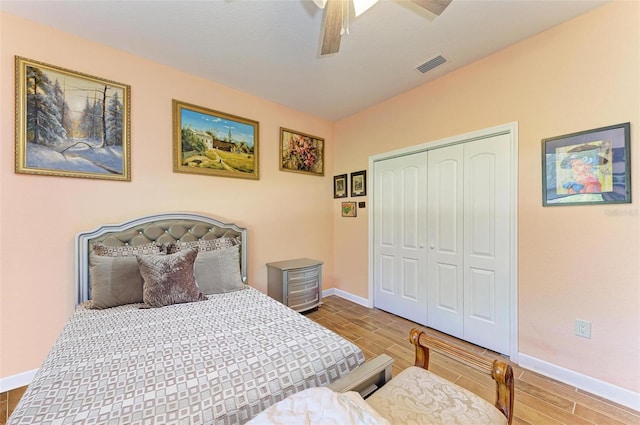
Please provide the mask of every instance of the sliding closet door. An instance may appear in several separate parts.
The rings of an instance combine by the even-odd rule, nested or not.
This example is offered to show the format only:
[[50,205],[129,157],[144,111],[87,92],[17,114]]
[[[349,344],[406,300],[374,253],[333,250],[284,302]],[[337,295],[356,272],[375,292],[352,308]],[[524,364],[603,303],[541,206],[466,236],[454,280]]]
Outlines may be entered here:
[[426,178],[427,156],[425,152],[388,159],[374,164],[374,203],[373,207],[374,227],[373,253],[374,263],[374,303],[376,307],[422,324],[427,324],[426,251],[425,247],[426,231]]
[[428,284],[428,301],[429,317],[428,326],[457,337],[463,338],[464,301],[463,272],[464,249],[463,226],[463,193],[464,175],[463,144],[430,150],[428,154]]
[[512,214],[510,207],[511,184],[510,153],[510,142],[509,135],[499,135],[490,138],[464,144],[464,189],[464,336],[465,340],[501,353],[509,354],[510,316],[510,218]]

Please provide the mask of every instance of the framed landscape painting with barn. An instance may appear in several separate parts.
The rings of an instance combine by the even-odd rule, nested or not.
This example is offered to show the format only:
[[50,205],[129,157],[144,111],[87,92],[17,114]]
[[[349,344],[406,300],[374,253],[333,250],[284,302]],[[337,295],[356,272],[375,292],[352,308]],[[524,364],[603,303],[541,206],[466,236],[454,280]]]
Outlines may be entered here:
[[16,173],[130,181],[130,86],[116,82],[16,56]]
[[182,102],[177,100],[173,100],[173,132],[174,154],[174,172],[202,174],[216,176],[252,179],[259,179],[258,165],[259,123],[256,121]]

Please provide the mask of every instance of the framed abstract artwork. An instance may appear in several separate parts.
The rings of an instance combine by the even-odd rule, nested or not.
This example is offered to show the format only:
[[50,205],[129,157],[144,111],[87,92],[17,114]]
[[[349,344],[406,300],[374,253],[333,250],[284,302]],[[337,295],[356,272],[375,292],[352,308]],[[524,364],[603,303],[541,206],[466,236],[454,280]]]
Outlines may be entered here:
[[542,170],[543,206],[600,204],[631,203],[630,154],[630,122],[565,135],[542,140]]
[[259,135],[259,123],[253,120],[198,106],[173,99],[173,124],[174,172],[259,180],[258,159]]
[[279,168],[283,171],[289,171],[320,176],[324,176],[324,139],[315,136],[284,128],[280,128],[280,161]]
[[130,181],[130,86],[125,84],[16,56],[16,173],[112,180]]

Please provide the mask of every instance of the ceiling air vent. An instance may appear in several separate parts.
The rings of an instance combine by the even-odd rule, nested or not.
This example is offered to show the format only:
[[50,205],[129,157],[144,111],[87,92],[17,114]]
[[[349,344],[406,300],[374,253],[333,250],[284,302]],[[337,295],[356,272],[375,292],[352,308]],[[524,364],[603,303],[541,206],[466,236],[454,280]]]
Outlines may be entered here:
[[441,55],[439,55],[418,66],[416,69],[423,74],[445,63],[446,63],[446,59]]

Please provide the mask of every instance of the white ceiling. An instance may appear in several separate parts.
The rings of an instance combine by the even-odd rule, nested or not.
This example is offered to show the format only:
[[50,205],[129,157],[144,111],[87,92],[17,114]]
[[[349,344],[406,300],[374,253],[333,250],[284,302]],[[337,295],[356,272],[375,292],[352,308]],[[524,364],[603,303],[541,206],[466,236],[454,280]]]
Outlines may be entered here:
[[[324,11],[317,8],[311,0],[249,0],[63,1],[1,0],[0,9],[133,54],[323,118],[338,120],[399,94],[597,7],[606,1],[578,0],[456,0],[438,17],[406,0],[382,0],[349,24],[350,35],[343,36],[339,54],[319,56]],[[424,75],[414,68],[441,53],[449,61]],[[217,108],[213,99],[212,104],[203,106]]]

